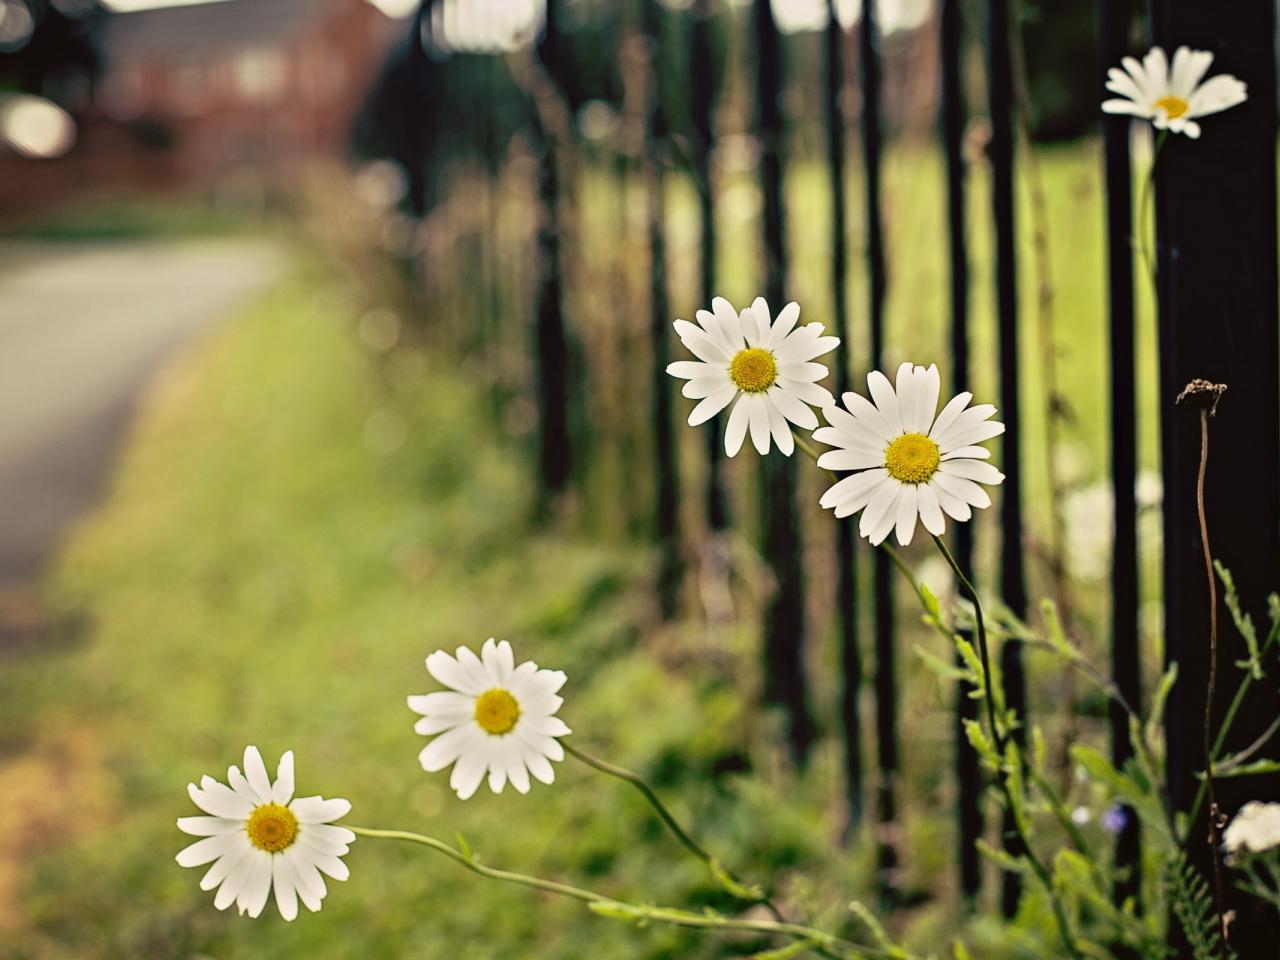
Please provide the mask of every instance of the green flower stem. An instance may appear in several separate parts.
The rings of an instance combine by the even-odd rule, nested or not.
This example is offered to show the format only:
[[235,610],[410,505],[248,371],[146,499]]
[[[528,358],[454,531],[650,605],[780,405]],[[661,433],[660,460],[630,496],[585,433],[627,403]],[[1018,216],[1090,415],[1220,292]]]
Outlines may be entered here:
[[712,913],[698,913],[674,908],[628,903],[581,888],[520,873],[487,866],[476,861],[472,856],[430,836],[406,831],[368,828],[343,824],[356,835],[370,838],[398,840],[422,845],[442,854],[473,873],[489,879],[512,883],[582,901],[600,915],[641,922],[654,921],[684,927],[784,936],[814,944],[814,948],[828,956],[854,958],[860,957],[887,958],[894,956],[890,951],[857,944],[804,925],[776,921],[740,919]]
[[642,777],[634,772],[602,760],[561,741],[563,747],[567,753],[593,769],[626,782],[638,790],[677,840],[696,858],[703,862],[721,887],[738,898],[763,904],[774,916],[777,921],[784,922],[781,913],[761,889],[746,883],[733,874],[725,865],[696,842],[680,824],[656,793]]
[[[812,459],[817,466],[820,454],[807,440],[793,432],[793,436],[796,447]],[[821,468],[833,482],[839,480],[834,471],[825,468]]]
[[1143,188],[1139,203],[1138,220],[1135,226],[1133,242],[1141,254],[1149,276],[1154,287],[1156,275],[1156,268],[1152,251],[1148,246],[1143,235],[1149,216],[1158,161],[1169,134],[1169,130],[1160,130],[1155,141],[1151,166],[1143,184]]
[[[997,750],[1002,760],[1006,755],[1005,746],[1007,741],[997,724],[984,616],[979,596],[974,586],[962,571],[943,540],[934,534],[933,540],[955,575],[959,584],[974,606],[979,652],[983,668],[984,689],[988,718]],[[1047,869],[1034,852],[1019,817],[1010,817],[1020,841],[1023,854],[1031,866],[1050,901],[1063,945],[1073,958],[1083,957],[1077,946],[1064,908]],[[1002,768],[996,778],[1010,811],[1017,808],[1011,792],[1007,777]]]

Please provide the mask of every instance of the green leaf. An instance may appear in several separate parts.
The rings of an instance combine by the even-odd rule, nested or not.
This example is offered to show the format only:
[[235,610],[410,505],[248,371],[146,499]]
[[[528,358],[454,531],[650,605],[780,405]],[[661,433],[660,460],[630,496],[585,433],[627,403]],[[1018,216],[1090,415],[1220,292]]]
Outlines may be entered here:
[[1176,661],[1170,664],[1163,675],[1154,693],[1151,711],[1144,730],[1144,738],[1150,749],[1156,741],[1158,732],[1162,725],[1168,698],[1177,678],[1178,665]]
[[944,680],[963,681],[973,684],[974,678],[969,670],[958,667],[920,646],[916,646],[914,650],[915,654],[930,670]]
[[985,856],[1006,871],[1030,876],[1032,868],[1025,856],[1014,856],[1001,849],[994,847],[985,840],[979,839],[975,843],[976,848]]
[[1236,661],[1236,666],[1249,671],[1257,681],[1263,678],[1260,655],[1256,630],[1250,615],[1242,610],[1234,579],[1226,567],[1217,559],[1213,564],[1224,587],[1224,602],[1227,606],[1238,631],[1245,640],[1249,656],[1245,661]]
[[[1269,774],[1280,772],[1280,761],[1264,759],[1233,767],[1220,768],[1215,765],[1214,774],[1215,779],[1235,778]],[[1203,781],[1204,777],[1203,772],[1199,772],[1195,775]],[[1223,761],[1224,766],[1230,763],[1230,757]]]
[[1000,768],[1000,758],[981,723],[975,720],[965,719],[964,724],[965,734],[970,744],[978,754],[983,766],[992,772],[998,772]]

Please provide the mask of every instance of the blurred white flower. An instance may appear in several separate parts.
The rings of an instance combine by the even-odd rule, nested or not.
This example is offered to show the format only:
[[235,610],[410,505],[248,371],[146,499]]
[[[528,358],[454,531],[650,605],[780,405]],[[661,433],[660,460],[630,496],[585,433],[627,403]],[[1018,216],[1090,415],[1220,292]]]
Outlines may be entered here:
[[1223,833],[1223,848],[1233,856],[1243,850],[1253,853],[1260,853],[1280,847],[1280,803],[1251,801],[1242,807]]
[[538,668],[532,660],[515,665],[511,644],[488,639],[478,657],[467,647],[457,647],[456,657],[439,650],[425,659],[428,672],[451,690],[408,697],[408,706],[423,717],[414,726],[419,735],[438,735],[418,755],[423,769],[433,773],[453,764],[450,785],[462,800],[472,796],[487,773],[490,790],[500,794],[508,781],[522,794],[530,789],[529,773],[547,785],[555,780],[551,761],[562,761],[565,752],[557,739],[572,732],[555,714],[564,701],[556,694],[567,678],[564,672]]
[[1074,824],[1078,826],[1084,826],[1088,824],[1092,821],[1093,817],[1092,811],[1087,807],[1083,806],[1076,806],[1071,813],[1071,819]]
[[273,888],[280,915],[291,922],[298,914],[298,899],[310,910],[318,911],[327,892],[322,873],[342,882],[350,875],[342,860],[356,834],[331,822],[348,814],[352,805],[344,799],[324,799],[318,796],[294,798],[294,767],[292,751],[283,754],[273,784],[257,748],[249,745],[244,752],[244,774],[234,765],[229,768],[226,785],[206,775],[199,786],[190,783],[187,790],[194,803],[209,815],[178,818],[177,825],[184,833],[204,838],[182,850],[175,859],[184,868],[213,863],[199,884],[204,891],[219,888],[213,904],[221,911],[235,901],[240,913],[258,918]]
[[997,408],[988,404],[967,408],[973,394],[965,392],[953,398],[935,418],[941,383],[936,364],[927,368],[907,362],[898,368],[895,388],[884,374],[875,370],[868,375],[868,388],[874,403],[854,392],[843,394],[845,409],[832,405],[823,411],[830,426],[815,431],[813,439],[840,449],[823,454],[817,464],[825,469],[858,471],[829,488],[819,501],[839,519],[863,510],[858,532],[876,546],[894,529],[900,545],[911,543],[918,517],[929,532],[940,536],[945,530],[944,512],[960,522],[970,520],[972,507],[986,508],[992,501],[980,484],[999,485],[1005,476],[985,461],[991,453],[976,444],[1004,433],[1004,424],[990,420]]
[[1201,129],[1195,118],[1229,109],[1247,100],[1246,84],[1232,75],[1219,74],[1201,83],[1214,58],[1210,51],[1193,51],[1184,45],[1175,51],[1171,67],[1163,49],[1153,46],[1141,64],[1133,57],[1125,57],[1122,62],[1124,69],[1109,68],[1106,88],[1121,97],[1103,101],[1102,111],[1114,114],[1127,114],[1151,120],[1156,128],[1199,138]]
[[840,338],[822,335],[823,325],[815,322],[797,328],[800,310],[795,301],[785,305],[774,322],[765,299],[758,298],[739,314],[726,299],[714,298],[711,311],[700,310],[696,312],[697,325],[679,319],[673,324],[682,342],[699,361],[677,361],[667,367],[668,374],[689,381],[682,389],[683,396],[700,400],[687,421],[693,427],[706,421],[736,400],[726,428],[725,446],[728,456],[737,455],[749,430],[753,444],[761,455],[768,453],[772,440],[787,457],[794,451],[794,439],[787,421],[810,431],[818,426],[818,419],[809,405],[824,406],[834,403],[831,393],[816,383],[828,374],[826,366],[811,361],[839,347]]

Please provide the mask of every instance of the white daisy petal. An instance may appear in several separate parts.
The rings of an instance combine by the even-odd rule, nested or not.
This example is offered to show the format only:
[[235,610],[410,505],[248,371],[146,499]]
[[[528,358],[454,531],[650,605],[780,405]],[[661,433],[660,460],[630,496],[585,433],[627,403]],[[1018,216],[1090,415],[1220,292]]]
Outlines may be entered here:
[[927,484],[945,513],[960,522],[966,522],[972,518],[972,510],[969,504],[964,500],[947,491],[944,487],[937,482],[937,474]]
[[177,825],[180,830],[192,836],[211,837],[236,831],[242,829],[244,820],[238,819],[209,816],[189,816],[178,818]]
[[442,684],[464,694],[477,695],[484,690],[483,682],[474,678],[460,665],[456,659],[443,651],[436,651],[426,658],[426,668],[431,675]]
[[701,400],[727,388],[731,393],[736,388],[726,371],[719,370],[686,382],[681,389],[681,394],[689,399]]
[[756,297],[749,308],[743,310],[740,314],[740,320],[745,338],[748,346],[758,346],[762,345],[764,334],[771,329],[772,321],[772,314],[766,300],[762,297]]
[[917,486],[919,518],[928,532],[939,537],[945,533],[945,518],[934,488],[930,484],[926,483]]
[[437,736],[420,751],[419,763],[426,772],[437,772],[454,763],[476,734],[476,726],[470,722],[453,728]]
[[944,490],[973,507],[985,509],[991,505],[990,495],[974,481],[944,472],[941,469],[932,476],[931,481],[940,490]]
[[800,381],[780,376],[777,382],[778,386],[804,402],[820,408],[833,404],[834,399],[827,389],[816,383]]
[[277,907],[282,917],[287,921],[293,921],[298,916],[298,896],[292,872],[283,856],[273,857],[272,868],[272,884]]
[[800,307],[796,302],[792,301],[782,308],[778,316],[771,326],[765,339],[764,346],[776,350],[793,330],[800,316]]
[[831,470],[861,470],[883,466],[884,462],[884,452],[865,452],[860,449],[843,449],[828,452],[821,455],[816,463],[819,468]]
[[218,889],[214,902],[215,909],[224,910],[238,899],[256,864],[267,858],[269,862],[270,855],[251,846],[234,864]]
[[722,370],[724,366],[697,361],[682,360],[669,363],[665,371],[670,375],[681,379],[692,380],[706,376],[717,370]]
[[200,881],[200,889],[207,892],[220,886],[241,859],[251,853],[254,849],[245,836],[237,834],[237,843],[230,851],[216,860]]
[[244,774],[254,792],[262,803],[270,802],[272,798],[272,789],[271,782],[261,755],[255,745],[246,747],[244,755]]
[[918,512],[918,486],[910,484],[904,484],[898,499],[895,526],[896,537],[899,544],[904,547],[909,545],[912,541],[917,522]]
[[879,371],[871,371],[867,378],[868,388],[877,408],[888,424],[891,434],[895,437],[905,432],[895,392],[887,377]]
[[735,457],[741,448],[748,428],[750,412],[749,396],[743,394],[736,402],[729,417],[725,435],[725,449],[727,457]]
[[826,377],[829,371],[823,364],[812,362],[788,362],[778,364],[778,375],[781,380],[793,380],[803,382],[815,382]]
[[857,497],[864,491],[874,488],[888,476],[887,471],[882,468],[853,474],[838,481],[825,491],[820,500],[820,505],[825,508],[830,508],[843,501]]
[[771,396],[767,396],[764,402],[769,420],[770,433],[776,446],[784,456],[791,456],[795,447],[794,437],[786,420]]
[[272,784],[271,796],[272,801],[282,805],[287,805],[293,797],[294,787],[294,756],[292,751],[286,751],[282,756],[278,765],[276,781]]
[[175,859],[180,866],[187,867],[201,866],[210,863],[236,848],[235,835],[223,834],[207,836],[188,846],[178,853]]
[[698,403],[691,412],[688,420],[689,426],[697,426],[707,421],[723,410],[734,398],[739,393],[733,382],[728,382],[709,394]]
[[748,411],[749,419],[750,434],[754,446],[761,455],[767,454],[770,447],[769,420],[766,402],[762,395],[748,395],[745,399],[751,404]]
[[714,297],[712,303],[712,313],[717,320],[725,340],[734,352],[744,349],[746,344],[742,332],[739,314],[729,301],[722,297]]
[[890,514],[891,509],[895,504],[898,492],[903,484],[889,476],[876,489],[863,512],[859,529],[860,535],[871,539],[871,532],[878,527],[883,519]]
[[939,472],[952,476],[961,477],[989,485],[997,485],[1003,482],[1004,475],[993,466],[984,461],[962,459],[958,460],[947,461],[939,465]]
[[289,807],[301,824],[323,824],[339,819],[350,812],[351,806],[347,800],[338,798],[326,799],[316,796],[295,799]]
[[188,792],[193,802],[200,808],[213,816],[242,819],[248,816],[253,807],[253,803],[228,787],[206,776],[202,781],[202,786],[198,788],[195,784],[188,784]]
[[802,429],[812,430],[818,427],[819,421],[811,408],[793,395],[775,384],[767,391],[766,395],[771,403],[777,410],[780,415]]
[[470,717],[474,712],[475,697],[453,691],[441,691],[425,695],[412,695],[407,698],[410,709],[425,716],[457,716],[463,718]]
[[727,364],[730,359],[729,353],[718,341],[697,325],[678,319],[673,325],[684,346],[699,359],[708,363]]

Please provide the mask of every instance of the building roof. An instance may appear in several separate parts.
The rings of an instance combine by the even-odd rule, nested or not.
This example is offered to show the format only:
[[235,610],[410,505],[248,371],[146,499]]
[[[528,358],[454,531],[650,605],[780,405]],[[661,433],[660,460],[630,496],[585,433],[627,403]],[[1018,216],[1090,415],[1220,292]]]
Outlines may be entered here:
[[218,0],[210,2],[118,13],[107,18],[103,44],[109,61],[158,58],[169,60],[187,60],[205,58],[209,55],[275,45],[298,36],[320,18],[348,4],[352,0]]

